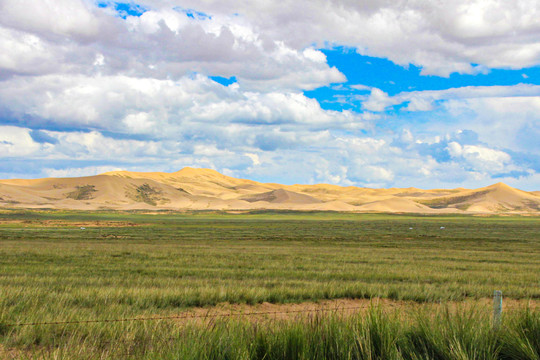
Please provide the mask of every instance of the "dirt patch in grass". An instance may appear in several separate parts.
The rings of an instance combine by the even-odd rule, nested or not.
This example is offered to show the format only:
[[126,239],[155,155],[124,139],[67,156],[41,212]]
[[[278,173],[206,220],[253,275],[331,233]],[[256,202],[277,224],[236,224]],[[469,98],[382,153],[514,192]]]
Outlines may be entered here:
[[25,359],[31,359],[33,354],[33,351],[11,348],[6,348],[4,345],[0,344],[0,359],[6,360]]
[[128,238],[128,236],[119,235],[113,234],[102,234],[101,237],[104,238],[112,238],[117,239]]
[[31,227],[132,227],[143,226],[147,224],[136,223],[124,221],[78,221],[56,220],[34,220],[26,219],[22,220],[14,219],[0,219],[0,225],[7,225],[11,224],[16,225],[20,224],[21,225]]
[[[310,319],[316,316],[334,315],[339,316],[347,316],[364,313],[373,307],[379,308],[388,313],[399,312],[399,316],[413,316],[419,311],[425,310],[434,314],[439,310],[443,310],[447,308],[451,311],[466,310],[473,310],[491,313],[493,309],[493,300],[489,298],[437,303],[420,303],[412,301],[393,300],[382,298],[372,299],[340,299],[298,303],[282,304],[274,304],[266,302],[254,305],[223,303],[213,307],[195,308],[169,316],[178,316],[177,321],[181,323],[190,322],[210,322],[220,319],[244,319],[255,322],[270,320]],[[536,310],[540,309],[540,300],[514,299],[505,299],[503,303],[503,314],[526,309]]]

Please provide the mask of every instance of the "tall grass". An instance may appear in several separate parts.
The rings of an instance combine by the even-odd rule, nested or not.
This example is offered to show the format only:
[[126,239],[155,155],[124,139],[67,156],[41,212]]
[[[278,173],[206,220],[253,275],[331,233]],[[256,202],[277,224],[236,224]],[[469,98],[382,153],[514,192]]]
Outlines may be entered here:
[[538,312],[534,312],[527,310],[510,319],[510,326],[500,333],[502,340],[501,358],[506,359],[540,359],[540,316]]
[[[18,358],[73,359],[214,359],[264,360],[283,359],[325,359],[409,360],[507,360],[538,360],[540,355],[540,312],[527,310],[507,315],[501,328],[497,331],[492,329],[489,316],[485,312],[468,309],[455,311],[443,310],[435,314],[420,313],[388,312],[379,307],[373,307],[367,313],[344,316],[338,314],[318,315],[287,320],[255,322],[248,319],[211,321],[200,323],[181,324],[169,322],[105,325],[97,325],[93,332],[85,335],[76,328],[58,329],[57,340],[49,344],[29,344],[25,347],[19,347]],[[9,341],[3,343],[6,348],[10,346]]]

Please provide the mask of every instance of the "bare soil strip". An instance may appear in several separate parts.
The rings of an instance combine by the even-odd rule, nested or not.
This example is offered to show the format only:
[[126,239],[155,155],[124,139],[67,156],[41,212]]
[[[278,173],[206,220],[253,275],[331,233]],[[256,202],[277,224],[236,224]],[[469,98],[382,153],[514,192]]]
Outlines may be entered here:
[[31,220],[27,219],[23,220],[11,219],[0,219],[0,225],[7,225],[12,224],[16,225],[21,224],[21,225],[35,227],[35,226],[44,227],[135,227],[147,225],[147,224],[129,222],[125,221],[79,221],[57,220]]
[[[373,307],[378,308],[385,312],[397,312],[402,316],[413,315],[418,311],[426,311],[434,314],[440,310],[448,309],[449,311],[474,310],[481,312],[489,312],[493,311],[492,299],[488,298],[449,302],[435,303],[420,303],[412,301],[406,301],[377,298],[372,299],[340,299],[311,302],[284,304],[272,304],[267,302],[255,305],[223,303],[213,307],[195,308],[170,316],[178,316],[177,322],[189,322],[214,321],[219,318],[244,318],[250,321],[258,322],[262,320],[284,320],[313,318],[314,316],[327,315],[348,316],[360,313],[364,313]],[[503,313],[522,310],[528,308],[532,310],[540,310],[540,300],[516,299],[503,299]]]
[[[447,309],[451,312],[471,310],[488,313],[492,312],[492,299],[488,298],[439,303],[421,303],[410,301],[404,301],[379,298],[372,299],[340,299],[311,302],[284,304],[263,303],[254,305],[223,303],[213,307],[201,308],[193,308],[179,313],[161,314],[154,316],[158,318],[163,318],[168,316],[175,317],[174,321],[180,325],[195,324],[210,324],[220,319],[238,319],[258,323],[277,321],[308,321],[317,317],[327,315],[344,317],[364,313],[374,307],[388,313],[394,313],[401,318],[407,319],[413,316],[419,311],[434,315],[439,311]],[[540,299],[503,299],[503,314],[526,309],[540,310]],[[0,359],[18,359],[32,356],[32,350],[26,349],[7,348],[0,344]]]

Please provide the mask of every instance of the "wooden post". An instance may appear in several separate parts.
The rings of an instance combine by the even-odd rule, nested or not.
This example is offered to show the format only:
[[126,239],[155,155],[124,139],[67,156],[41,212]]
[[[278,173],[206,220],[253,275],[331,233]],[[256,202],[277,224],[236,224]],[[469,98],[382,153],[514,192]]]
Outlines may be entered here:
[[500,327],[502,314],[502,291],[498,290],[494,290],[493,307],[493,328],[497,330]]

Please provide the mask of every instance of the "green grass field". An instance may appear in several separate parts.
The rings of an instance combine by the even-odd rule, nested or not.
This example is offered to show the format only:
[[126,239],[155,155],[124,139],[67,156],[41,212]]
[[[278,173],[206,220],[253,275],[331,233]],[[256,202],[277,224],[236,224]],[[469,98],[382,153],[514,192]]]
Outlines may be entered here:
[[[191,307],[210,306],[224,302],[254,304],[263,302],[282,303],[342,298],[370,298],[377,297],[420,302],[458,301],[469,298],[487,298],[496,290],[502,290],[506,298],[540,300],[540,217],[411,216],[401,215],[266,212],[238,215],[214,213],[179,214],[170,213],[148,214],[137,213],[29,212],[5,211],[0,214],[0,341],[5,351],[15,351],[18,356],[62,358],[121,358],[119,351],[129,351],[137,358],[190,358],[179,350],[183,341],[210,341],[217,325],[248,332],[257,341],[275,341],[259,339],[278,330],[302,338],[302,346],[309,344],[295,324],[282,324],[273,330],[268,326],[252,335],[250,324],[216,325],[211,328],[183,328],[171,321],[81,325],[10,327],[5,324],[24,322],[39,322],[171,315]],[[329,320],[338,332],[365,320]],[[167,346],[157,346],[166,332],[176,340],[168,352],[161,353]],[[227,358],[254,358],[243,344],[234,345],[245,355]],[[398,331],[420,331],[417,320]],[[302,357],[272,357],[268,358],[311,358],[303,349]],[[454,320],[440,322],[440,331]],[[503,344],[498,336],[493,335],[494,344]],[[530,314],[533,325],[540,314]],[[202,353],[193,353],[191,358],[200,358]],[[487,358],[472,356],[458,359]],[[479,327],[486,321],[478,320]]]

